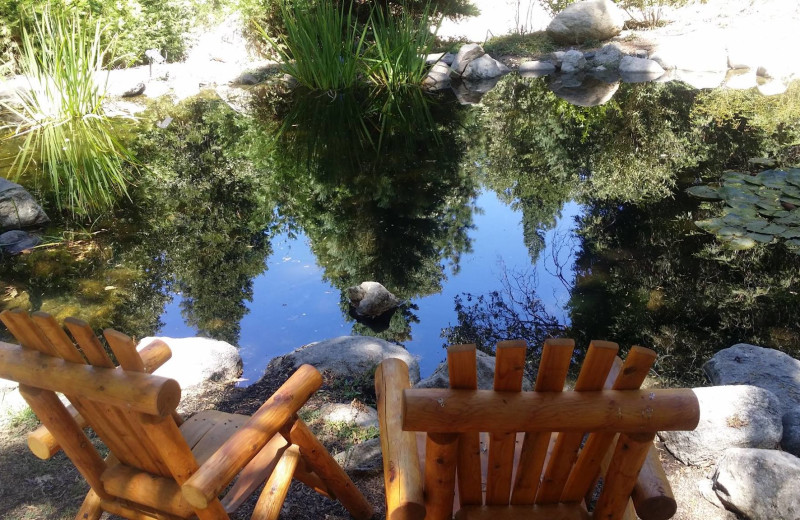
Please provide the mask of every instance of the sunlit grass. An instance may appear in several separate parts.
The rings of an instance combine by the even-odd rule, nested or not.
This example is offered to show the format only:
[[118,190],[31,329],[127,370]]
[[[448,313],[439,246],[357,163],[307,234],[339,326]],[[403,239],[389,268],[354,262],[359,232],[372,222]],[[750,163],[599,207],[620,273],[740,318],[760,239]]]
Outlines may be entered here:
[[431,32],[432,20],[432,8],[427,3],[418,19],[411,15],[405,8],[398,14],[387,13],[380,7],[373,10],[370,22],[374,42],[369,48],[366,59],[368,73],[371,80],[378,85],[394,89],[402,85],[413,84],[419,85],[425,77],[427,68],[424,57],[431,52],[435,38],[435,32]]
[[92,213],[109,208],[121,195],[126,195],[127,175],[123,163],[134,162],[133,156],[115,135],[112,122],[104,112],[102,104],[105,97],[108,74],[101,71],[103,63],[111,53],[111,44],[101,44],[104,28],[98,23],[83,20],[74,14],[46,9],[34,17],[30,28],[23,28],[20,61],[20,66],[27,83],[26,88],[18,88],[11,99],[0,100],[0,107],[10,121],[2,126],[6,139],[18,139],[18,151],[10,169],[11,176],[16,178],[33,168],[40,169],[42,177],[53,193],[57,207],[67,208],[76,213]]

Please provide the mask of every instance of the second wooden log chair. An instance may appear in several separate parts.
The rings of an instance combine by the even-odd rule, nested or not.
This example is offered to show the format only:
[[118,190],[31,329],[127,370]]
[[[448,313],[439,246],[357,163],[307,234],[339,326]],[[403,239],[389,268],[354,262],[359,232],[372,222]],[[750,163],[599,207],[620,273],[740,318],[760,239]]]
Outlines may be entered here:
[[[175,410],[182,392],[176,381],[150,374],[171,356],[168,345],[157,341],[138,352],[132,339],[114,330],[103,331],[105,338],[120,366],[116,367],[91,328],[81,320],[68,319],[64,322],[72,337],[47,314],[4,311],[0,318],[21,345],[0,342],[0,377],[20,382],[20,391],[43,425],[28,436],[30,450],[44,460],[63,450],[91,487],[75,519],[97,520],[104,511],[134,520],[193,518],[204,520],[224,520],[266,481],[251,518],[261,520],[277,520],[293,477],[321,494],[339,500],[356,520],[371,518],[374,509],[296,413],[323,382],[320,373],[308,364],[300,367],[251,417],[214,411],[200,412],[184,422]],[[111,452],[104,460],[82,430],[89,426]],[[55,392],[63,393],[72,405],[64,405]]]
[[[405,362],[388,358],[380,364],[375,377],[383,458],[388,520],[446,520],[455,515],[456,520],[585,520],[591,518],[609,520],[666,520],[676,513],[676,504],[652,440],[658,430],[694,430],[699,420],[699,406],[693,391],[686,389],[639,390],[657,356],[649,349],[633,346],[624,363],[617,357],[618,345],[596,340],[591,344],[572,391],[562,391],[574,353],[572,340],[549,340],[544,344],[534,391],[522,391],[527,345],[519,340],[498,343],[493,390],[477,390],[476,355],[475,345],[458,345],[448,348],[449,389],[411,389]],[[601,481],[601,490],[595,501],[592,497]]]

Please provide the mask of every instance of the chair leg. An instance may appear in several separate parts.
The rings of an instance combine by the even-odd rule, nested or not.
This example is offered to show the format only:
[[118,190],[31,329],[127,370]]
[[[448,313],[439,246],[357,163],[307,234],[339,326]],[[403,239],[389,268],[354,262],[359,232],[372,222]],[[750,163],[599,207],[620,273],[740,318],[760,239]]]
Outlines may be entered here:
[[290,438],[292,443],[298,445],[304,459],[325,484],[328,488],[356,520],[367,520],[373,516],[373,509],[346,473],[333,458],[327,450],[307,427],[299,417],[294,423],[289,433]]
[[289,489],[295,469],[300,461],[300,453],[297,446],[292,445],[283,453],[275,468],[269,478],[259,498],[250,520],[277,520]]
[[101,505],[101,499],[94,491],[90,489],[85,498],[74,520],[98,520],[103,512]]

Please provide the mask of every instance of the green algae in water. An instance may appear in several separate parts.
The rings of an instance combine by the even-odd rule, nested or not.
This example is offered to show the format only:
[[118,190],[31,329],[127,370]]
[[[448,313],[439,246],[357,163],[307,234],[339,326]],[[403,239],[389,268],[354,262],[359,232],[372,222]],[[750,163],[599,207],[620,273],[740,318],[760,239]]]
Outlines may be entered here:
[[723,209],[724,217],[695,221],[696,226],[714,235],[734,250],[750,249],[758,243],[768,244],[780,238],[791,251],[800,254],[800,168],[789,168],[785,170],[769,169],[754,175],[732,171],[724,173],[721,177],[721,185],[702,185],[690,187],[685,191],[690,195],[704,201],[724,201],[726,205]]

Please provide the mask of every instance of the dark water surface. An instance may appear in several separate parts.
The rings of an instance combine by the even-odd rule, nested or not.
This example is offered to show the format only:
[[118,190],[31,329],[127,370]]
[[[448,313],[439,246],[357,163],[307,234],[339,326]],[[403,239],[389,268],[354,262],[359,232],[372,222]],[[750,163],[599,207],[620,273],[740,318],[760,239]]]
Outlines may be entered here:
[[[548,335],[574,336],[582,349],[593,337],[652,347],[660,353],[658,372],[668,380],[690,383],[701,379],[700,365],[715,351],[743,341],[800,353],[799,257],[779,241],[736,252],[694,226],[694,221],[722,214],[722,205],[689,198],[682,190],[695,183],[717,181],[724,170],[759,171],[751,159],[769,157],[782,167],[800,163],[800,85],[794,84],[785,95],[766,98],[754,91],[696,91],[677,83],[621,85],[609,103],[595,107],[576,107],[552,93],[545,80],[508,76],[475,107],[410,91],[390,97],[373,93],[310,94],[267,87],[256,91],[244,116],[213,95],[180,103],[152,105],[131,140],[143,164],[130,198],[115,214],[95,221],[64,216],[44,233],[51,246],[22,257],[3,259],[4,308],[19,307],[81,317],[97,328],[113,326],[134,335],[208,335],[240,346],[247,380],[257,380],[268,360],[309,342],[347,334],[369,334],[402,344],[419,357],[425,376],[443,359],[445,343],[474,342],[488,349],[498,340],[522,337],[537,346]],[[406,302],[378,332],[350,317],[344,289],[368,280],[378,281]],[[165,130],[155,125],[167,116],[174,118]]]

